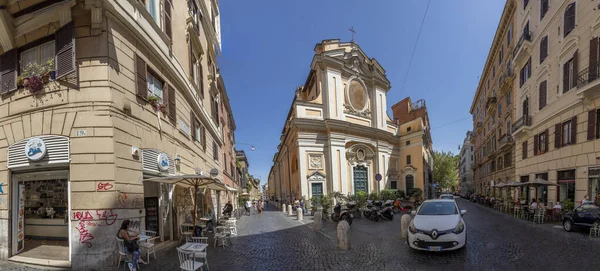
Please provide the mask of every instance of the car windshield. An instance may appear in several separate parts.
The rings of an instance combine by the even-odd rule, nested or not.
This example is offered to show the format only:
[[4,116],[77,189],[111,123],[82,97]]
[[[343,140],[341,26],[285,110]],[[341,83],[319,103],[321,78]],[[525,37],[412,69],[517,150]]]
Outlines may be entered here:
[[451,195],[443,195],[442,194],[441,199],[453,199],[453,196]]
[[458,214],[458,211],[455,204],[452,202],[444,202],[440,201],[438,202],[427,202],[423,203],[418,212],[418,215],[453,215]]

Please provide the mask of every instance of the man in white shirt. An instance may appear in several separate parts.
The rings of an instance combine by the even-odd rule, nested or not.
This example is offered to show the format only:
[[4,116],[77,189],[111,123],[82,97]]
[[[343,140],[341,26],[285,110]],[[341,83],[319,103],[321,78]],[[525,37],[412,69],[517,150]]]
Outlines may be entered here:
[[252,204],[250,200],[247,200],[246,203],[246,207],[245,205],[246,209],[246,212],[249,216],[250,214],[250,209],[252,206]]

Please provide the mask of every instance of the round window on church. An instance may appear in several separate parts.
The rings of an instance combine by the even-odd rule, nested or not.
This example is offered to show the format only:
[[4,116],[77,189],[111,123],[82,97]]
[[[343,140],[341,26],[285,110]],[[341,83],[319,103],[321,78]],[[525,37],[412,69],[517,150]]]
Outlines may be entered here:
[[348,100],[351,106],[356,110],[361,111],[365,109],[367,104],[367,93],[365,89],[361,83],[355,80],[353,80],[350,84],[347,95],[348,95]]

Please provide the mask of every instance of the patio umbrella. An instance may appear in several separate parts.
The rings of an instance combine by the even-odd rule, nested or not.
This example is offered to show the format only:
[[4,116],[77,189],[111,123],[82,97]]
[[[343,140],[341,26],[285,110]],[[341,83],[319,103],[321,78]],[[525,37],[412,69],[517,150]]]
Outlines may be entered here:
[[192,218],[193,232],[195,235],[196,225],[197,201],[196,202],[195,197],[197,195],[199,188],[204,188],[219,191],[226,191],[227,187],[219,180],[209,176],[201,175],[180,175],[178,176],[158,177],[146,179],[143,181],[160,182],[158,183],[174,184],[186,188],[194,188],[194,210],[194,214]]
[[508,185],[504,183],[500,183],[493,186],[496,188],[503,188],[507,186]]
[[534,180],[523,183],[523,185],[538,186],[558,186],[558,184],[552,183],[546,180],[539,178],[534,179]]
[[523,185],[523,183],[518,182],[514,181],[508,184],[507,185],[507,186],[512,187],[519,187]]

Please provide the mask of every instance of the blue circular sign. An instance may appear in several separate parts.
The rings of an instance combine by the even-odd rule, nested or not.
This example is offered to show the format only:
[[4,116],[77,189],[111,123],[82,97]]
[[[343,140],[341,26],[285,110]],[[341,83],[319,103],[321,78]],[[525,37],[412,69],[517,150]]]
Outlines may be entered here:
[[379,173],[378,172],[375,176],[376,181],[381,181],[382,179],[382,175]]
[[41,159],[45,156],[46,152],[46,147],[45,143],[41,138],[35,137],[30,139],[29,139],[25,145],[25,156],[29,159],[33,161],[37,161]]
[[157,158],[158,167],[160,171],[168,171],[170,164],[168,156],[164,153],[160,153]]

